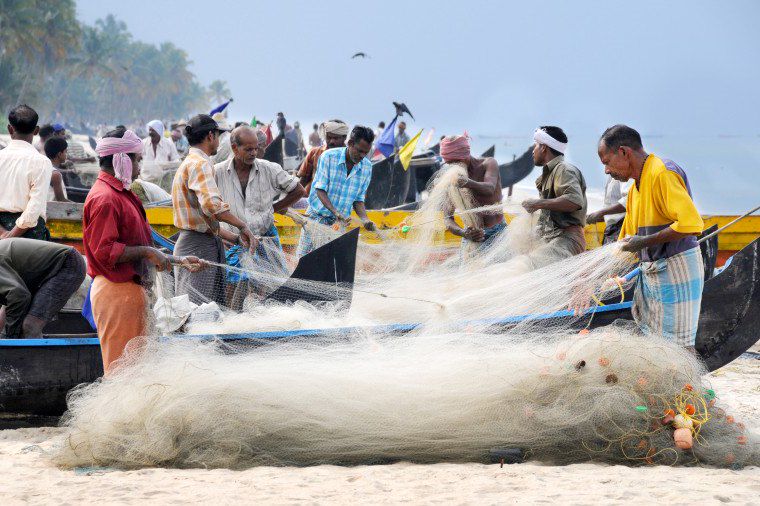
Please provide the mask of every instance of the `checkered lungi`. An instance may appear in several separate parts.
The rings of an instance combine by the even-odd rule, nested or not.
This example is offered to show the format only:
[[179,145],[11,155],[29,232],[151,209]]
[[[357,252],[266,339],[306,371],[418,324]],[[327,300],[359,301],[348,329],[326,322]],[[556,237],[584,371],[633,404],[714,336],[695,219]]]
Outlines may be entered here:
[[670,257],[650,262],[641,262],[633,303],[632,311],[634,319],[645,334],[662,336],[683,346],[694,346],[698,324],[704,280],[704,272],[700,248],[696,247]]

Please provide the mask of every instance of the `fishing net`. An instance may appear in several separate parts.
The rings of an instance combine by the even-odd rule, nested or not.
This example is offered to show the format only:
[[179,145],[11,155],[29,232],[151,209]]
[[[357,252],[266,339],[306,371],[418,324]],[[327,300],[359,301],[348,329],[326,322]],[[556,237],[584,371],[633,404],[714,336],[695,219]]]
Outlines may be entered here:
[[[193,308],[187,294],[177,293],[170,273],[158,277],[155,293],[164,311],[175,319],[155,313],[157,325],[171,320],[178,332],[135,339],[112,376],[71,392],[64,423],[70,431],[53,458],[60,466],[157,466],[242,468],[253,465],[359,464],[407,460],[418,462],[484,461],[492,447],[518,447],[532,458],[558,463],[594,460],[614,463],[737,466],[759,464],[757,439],[720,406],[716,392],[703,380],[704,368],[691,353],[659,338],[641,335],[632,324],[617,324],[589,331],[592,315],[567,312],[568,305],[619,302],[630,285],[620,277],[632,268],[633,257],[614,244],[541,266],[530,255],[545,244],[535,234],[532,216],[519,215],[490,247],[464,261],[461,251],[446,251],[441,247],[442,215],[454,209],[460,214],[495,212],[493,206],[475,209],[455,186],[458,168],[450,167],[432,181],[427,202],[397,230],[381,231],[374,240],[360,241],[357,256],[357,276],[353,286],[288,278],[298,259],[282,254],[273,240],[255,254],[241,253],[240,267],[213,266],[227,279],[230,273],[247,277],[214,302],[213,287],[193,286],[207,301]],[[316,240],[328,242],[344,232],[309,220],[303,223]],[[276,340],[218,340],[214,335],[277,332]],[[270,298],[286,283],[301,300],[284,302]],[[268,253],[280,253],[275,262]]]

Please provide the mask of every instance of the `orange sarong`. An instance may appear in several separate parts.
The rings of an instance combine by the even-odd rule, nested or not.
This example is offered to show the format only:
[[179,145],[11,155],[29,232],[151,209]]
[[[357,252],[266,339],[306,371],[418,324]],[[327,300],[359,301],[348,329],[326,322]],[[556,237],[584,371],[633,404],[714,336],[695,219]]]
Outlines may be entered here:
[[92,310],[100,341],[104,370],[106,375],[113,370],[116,361],[121,357],[129,341],[138,336],[144,335],[146,330],[146,314],[147,296],[144,288],[133,282],[114,283],[103,276],[96,276],[92,283],[91,294]]

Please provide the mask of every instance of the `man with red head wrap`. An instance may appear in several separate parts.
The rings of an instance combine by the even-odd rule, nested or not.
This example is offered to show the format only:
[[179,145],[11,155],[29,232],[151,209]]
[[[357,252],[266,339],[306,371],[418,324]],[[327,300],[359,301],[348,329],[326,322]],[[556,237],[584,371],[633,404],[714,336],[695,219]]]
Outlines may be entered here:
[[[465,168],[467,172],[467,177],[460,177],[457,183],[460,188],[466,188],[470,190],[477,206],[481,207],[501,203],[502,197],[502,189],[498,164],[494,158],[475,158],[471,156],[469,138],[466,134],[461,136],[452,136],[443,138],[440,145],[440,153],[443,160],[447,165],[459,165]],[[445,222],[447,230],[467,241],[478,243],[483,247],[487,247],[502,230],[506,228],[505,220],[502,212],[479,213],[479,217],[483,224],[483,229],[470,226],[463,228],[456,223],[453,217],[446,217]]]

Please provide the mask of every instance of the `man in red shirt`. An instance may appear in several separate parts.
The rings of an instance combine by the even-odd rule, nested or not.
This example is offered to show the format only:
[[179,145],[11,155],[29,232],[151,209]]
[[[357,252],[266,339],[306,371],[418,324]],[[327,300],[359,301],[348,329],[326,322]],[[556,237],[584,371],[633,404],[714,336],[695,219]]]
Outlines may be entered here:
[[148,298],[146,288],[151,286],[154,274],[152,267],[159,271],[169,269],[174,261],[191,271],[202,269],[205,265],[194,256],[174,260],[151,246],[151,231],[141,201],[129,188],[132,181],[139,176],[142,142],[131,130],[117,129],[106,134],[98,143],[96,150],[99,156],[100,172],[85,201],[83,215],[83,242],[88,265],[87,270],[93,281],[90,295],[94,319],[98,330],[105,374],[109,373],[131,339],[146,333],[146,313],[148,309]]

